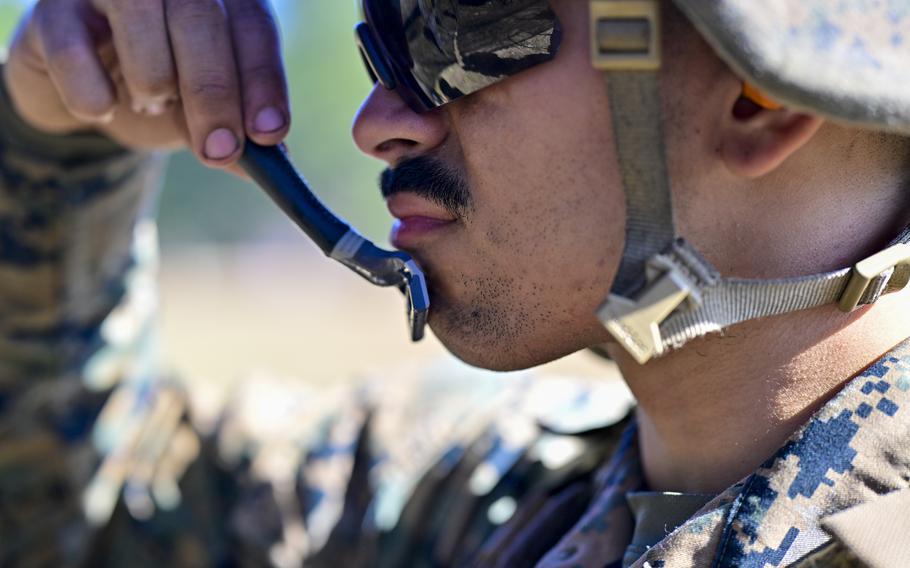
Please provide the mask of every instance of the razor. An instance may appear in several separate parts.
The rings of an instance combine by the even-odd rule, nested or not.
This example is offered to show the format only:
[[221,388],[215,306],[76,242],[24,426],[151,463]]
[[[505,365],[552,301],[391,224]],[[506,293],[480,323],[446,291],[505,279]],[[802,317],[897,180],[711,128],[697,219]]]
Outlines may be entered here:
[[294,167],[284,149],[278,146],[266,147],[247,140],[240,165],[294,223],[329,257],[341,263],[374,285],[385,287],[397,287],[406,297],[408,325],[412,342],[423,339],[430,304],[425,275],[410,255],[400,251],[389,251],[378,247],[329,210],[314,194],[303,177]]

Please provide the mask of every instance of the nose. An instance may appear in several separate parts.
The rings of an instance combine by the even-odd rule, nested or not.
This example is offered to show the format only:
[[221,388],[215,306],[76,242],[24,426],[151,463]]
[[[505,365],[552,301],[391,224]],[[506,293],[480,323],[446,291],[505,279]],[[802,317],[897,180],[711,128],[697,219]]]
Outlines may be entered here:
[[358,148],[366,154],[384,161],[392,167],[408,159],[424,154],[440,145],[447,137],[448,129],[443,113],[437,110],[421,113],[417,113],[410,109],[398,94],[377,84],[362,105],[355,118],[352,130],[354,141]]

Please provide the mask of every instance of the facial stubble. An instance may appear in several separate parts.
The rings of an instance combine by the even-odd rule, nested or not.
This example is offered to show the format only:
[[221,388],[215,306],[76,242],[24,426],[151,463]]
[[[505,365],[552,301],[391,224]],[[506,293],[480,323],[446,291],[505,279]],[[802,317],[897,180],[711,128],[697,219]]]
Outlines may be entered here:
[[[515,359],[527,360],[531,355],[523,340],[534,333],[535,328],[547,325],[549,317],[545,307],[539,301],[539,297],[532,285],[498,271],[493,267],[480,268],[481,254],[475,261],[483,274],[457,269],[454,265],[441,265],[423,251],[412,251],[417,260],[427,273],[432,301],[429,322],[439,339],[455,354],[469,363],[500,370],[513,369]],[[383,196],[387,198],[399,192],[411,192],[434,202],[453,214],[464,229],[470,231],[474,206],[469,184],[457,172],[432,157],[422,156],[404,162],[383,172],[380,183]],[[488,236],[486,240],[500,247],[508,246],[508,242]],[[532,303],[528,306],[521,300],[527,296]],[[517,222],[508,218],[504,223]]]

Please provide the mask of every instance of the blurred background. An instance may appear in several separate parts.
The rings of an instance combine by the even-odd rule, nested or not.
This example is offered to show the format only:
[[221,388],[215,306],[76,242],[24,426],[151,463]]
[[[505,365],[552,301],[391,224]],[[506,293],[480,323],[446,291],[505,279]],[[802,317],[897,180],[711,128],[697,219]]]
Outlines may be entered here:
[[[224,391],[237,380],[252,375],[302,379],[315,384],[336,384],[367,372],[434,363],[457,369],[459,365],[432,336],[416,346],[407,341],[402,298],[392,291],[375,288],[323,257],[258,189],[234,177],[202,167],[187,153],[174,155],[160,204],[159,231],[162,248],[161,322],[167,358],[180,376],[189,378],[194,385]],[[352,39],[357,12],[354,0],[272,0],[282,27],[293,105],[293,128],[288,144],[296,163],[323,200],[378,244],[386,246],[391,221],[377,189],[380,164],[359,154],[350,139],[350,124],[358,105],[371,88]],[[581,353],[542,368],[540,372],[561,375],[601,376],[612,369],[592,355]],[[0,37],[4,46],[28,0],[0,0]]]

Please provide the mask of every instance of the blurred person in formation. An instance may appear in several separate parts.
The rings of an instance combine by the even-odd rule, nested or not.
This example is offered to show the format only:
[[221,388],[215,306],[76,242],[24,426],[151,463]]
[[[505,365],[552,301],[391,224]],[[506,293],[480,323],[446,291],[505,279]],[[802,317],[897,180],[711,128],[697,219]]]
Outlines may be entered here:
[[240,566],[896,566],[910,558],[906,509],[910,504],[910,295],[910,194],[910,7],[900,2],[797,0],[523,0],[505,1],[365,0],[357,38],[375,86],[354,122],[353,136],[360,149],[389,165],[380,187],[395,218],[392,243],[411,254],[429,276],[432,330],[453,353],[473,365],[495,370],[524,369],[585,348],[605,346],[638,402],[629,418],[610,385],[524,381],[496,388],[481,380],[427,373],[415,378],[388,376],[330,400],[253,384],[221,418],[213,435],[197,433],[183,391],[161,372],[147,324],[154,308],[154,199],[164,150],[186,144],[208,166],[236,169],[246,137],[262,145],[278,144],[289,130],[290,116],[274,21],[264,0],[185,1],[42,0],[23,19],[4,65],[0,120],[0,489],[0,559],[3,565]]

